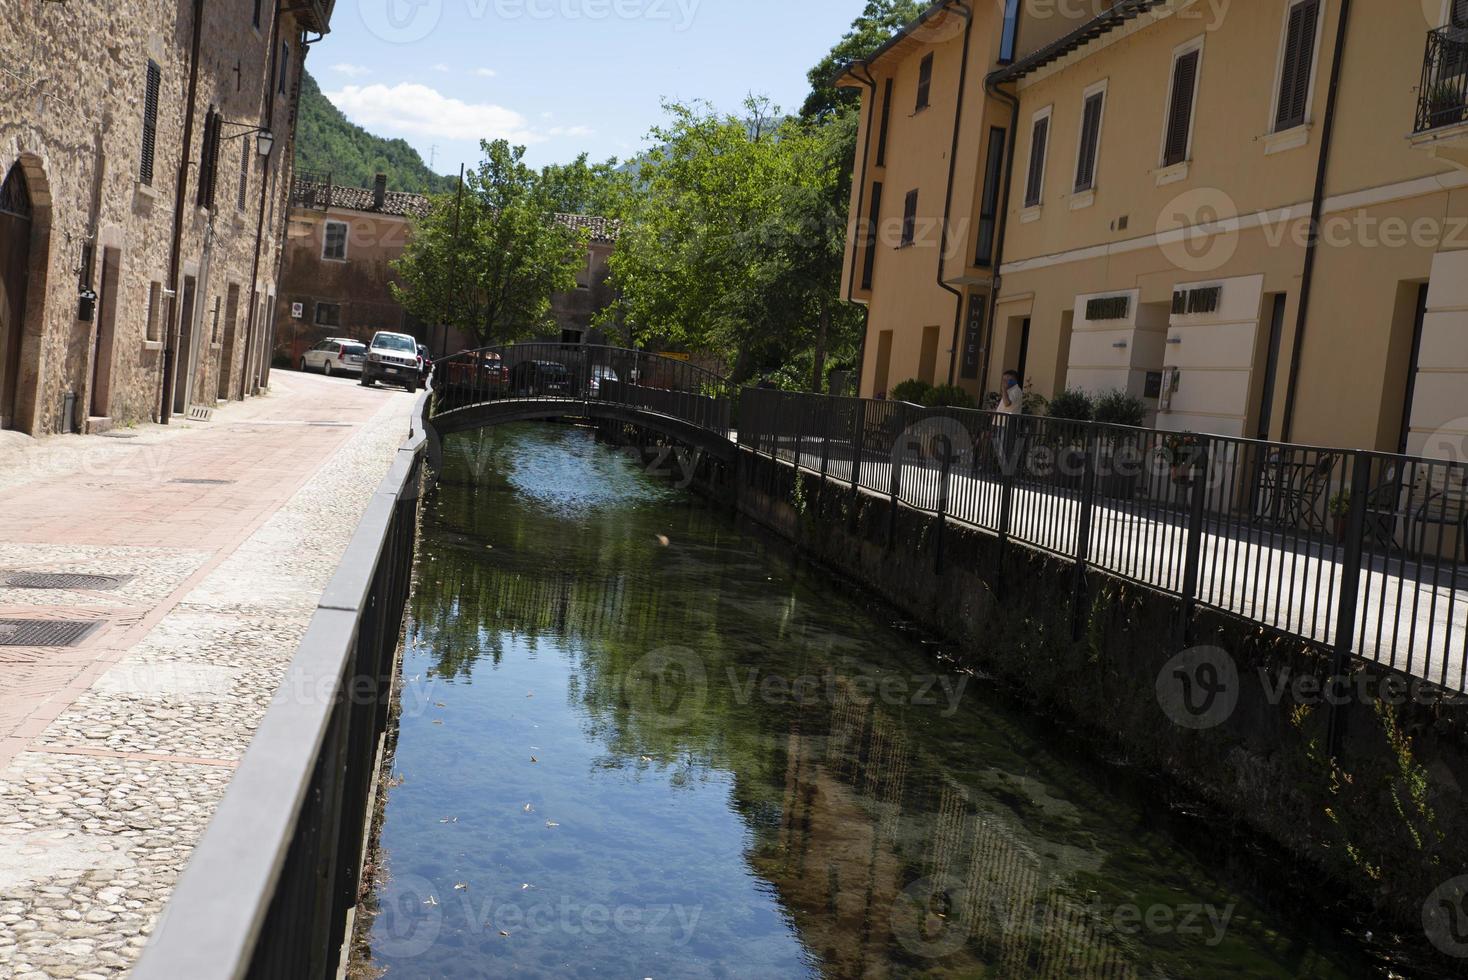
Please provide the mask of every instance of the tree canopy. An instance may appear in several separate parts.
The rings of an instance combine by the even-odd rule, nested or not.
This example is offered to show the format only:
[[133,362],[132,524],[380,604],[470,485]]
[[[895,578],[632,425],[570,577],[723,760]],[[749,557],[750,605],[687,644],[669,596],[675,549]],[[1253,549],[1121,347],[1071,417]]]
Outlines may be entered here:
[[832,82],[844,66],[871,55],[903,27],[917,18],[930,5],[920,0],[868,0],[862,14],[855,19],[850,29],[822,60],[807,73],[811,91],[802,109],[802,116],[808,119],[822,118],[859,104],[860,96],[856,90],[836,89]]
[[484,161],[467,173],[463,193],[435,196],[429,215],[415,224],[413,237],[395,267],[401,281],[393,293],[409,312],[430,323],[445,323],[469,334],[485,345],[515,341],[551,326],[550,303],[552,293],[575,289],[575,273],[585,260],[586,234],[557,225],[551,218],[557,203],[542,177],[523,162],[525,149],[502,140],[482,143]]

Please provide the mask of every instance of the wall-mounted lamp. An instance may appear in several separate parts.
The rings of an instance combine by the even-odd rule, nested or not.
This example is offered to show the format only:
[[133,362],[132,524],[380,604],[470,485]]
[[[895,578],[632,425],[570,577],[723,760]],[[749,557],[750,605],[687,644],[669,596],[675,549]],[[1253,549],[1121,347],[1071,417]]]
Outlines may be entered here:
[[1166,342],[1170,345],[1181,345],[1183,342],[1182,338],[1169,338]]
[[229,140],[258,134],[257,151],[260,157],[267,158],[272,154],[275,136],[269,128],[258,126],[251,126],[247,123],[241,123],[225,120],[221,120],[222,125],[246,127],[243,131],[221,139]]
[[1125,349],[1128,347],[1128,343],[1125,341],[1120,341],[1113,344],[1113,348],[1118,349]]

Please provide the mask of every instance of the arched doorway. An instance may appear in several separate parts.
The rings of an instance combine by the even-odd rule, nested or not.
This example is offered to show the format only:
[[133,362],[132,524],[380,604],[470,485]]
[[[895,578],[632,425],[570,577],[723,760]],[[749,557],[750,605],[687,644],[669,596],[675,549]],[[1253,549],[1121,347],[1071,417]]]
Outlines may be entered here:
[[0,187],[0,428],[11,428],[16,426],[16,403],[19,385],[19,371],[29,272],[30,248],[32,237],[32,199],[23,170],[18,163],[11,167]]

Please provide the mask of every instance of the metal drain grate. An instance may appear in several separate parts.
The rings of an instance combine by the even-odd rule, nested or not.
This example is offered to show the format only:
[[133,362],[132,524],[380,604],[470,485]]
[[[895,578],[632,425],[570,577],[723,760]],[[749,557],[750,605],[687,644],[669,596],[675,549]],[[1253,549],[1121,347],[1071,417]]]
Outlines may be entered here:
[[215,479],[189,478],[178,478],[169,481],[178,484],[201,485],[228,485],[233,484],[238,481],[231,480]]
[[21,620],[9,619],[0,619],[0,646],[63,647],[76,646],[104,624],[98,621]]
[[7,587],[31,589],[65,589],[99,591],[113,590],[132,580],[133,575],[113,575],[70,573],[15,573],[0,579]]

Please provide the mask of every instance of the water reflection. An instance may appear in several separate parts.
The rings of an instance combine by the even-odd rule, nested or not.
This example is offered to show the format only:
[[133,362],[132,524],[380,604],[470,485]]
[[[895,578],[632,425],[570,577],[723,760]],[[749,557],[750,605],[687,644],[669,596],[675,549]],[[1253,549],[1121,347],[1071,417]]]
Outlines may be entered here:
[[792,563],[699,502],[646,480],[627,462],[574,429],[525,426],[449,443],[447,476],[427,515],[411,615],[397,772],[382,834],[390,872],[372,932],[372,962],[402,976],[957,977],[1351,976],[1367,972],[1358,951],[1258,902],[1221,867],[1200,862],[1167,830],[1169,824],[1045,726],[1013,711],[830,577]]

